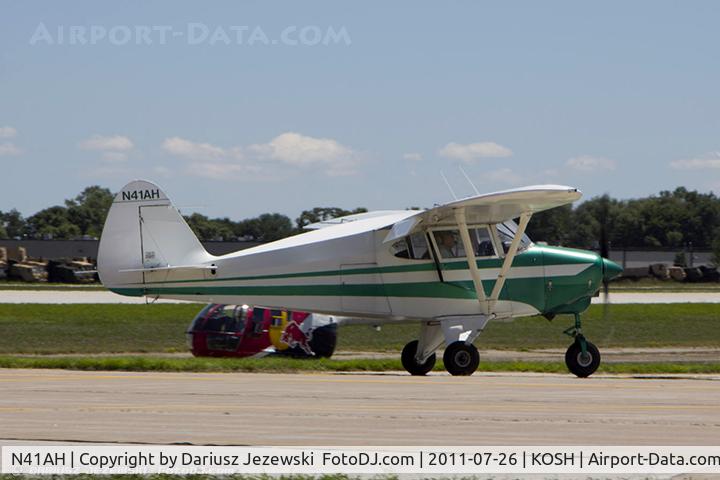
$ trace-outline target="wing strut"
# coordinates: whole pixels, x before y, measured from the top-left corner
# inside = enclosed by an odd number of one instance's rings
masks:
[[[488,304],[488,313],[492,312],[498,299],[505,282],[507,274],[511,267],[521,241],[529,221],[533,213],[526,212],[521,214],[518,228],[515,234],[504,260],[502,267],[490,296]]]
[[[469,268],[478,299],[478,301],[482,303],[486,301],[486,296],[483,288],[479,270],[477,264],[474,249],[468,232],[468,228],[466,222],[465,207],[460,207],[454,211],[460,234],[467,257]]]

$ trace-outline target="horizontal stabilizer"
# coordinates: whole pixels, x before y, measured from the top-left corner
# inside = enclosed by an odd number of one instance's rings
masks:
[[[167,266],[162,266],[141,268],[129,269],[124,269],[118,270],[119,273],[132,272],[155,272],[160,271],[183,270],[212,270],[218,268],[213,265],[185,265],[173,266],[169,265]]]

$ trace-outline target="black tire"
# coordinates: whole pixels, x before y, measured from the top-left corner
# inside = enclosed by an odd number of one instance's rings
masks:
[[[337,342],[337,323],[333,323],[314,329],[309,343],[310,347],[316,357],[325,358],[329,358],[333,355]]]
[[[408,343],[403,349],[401,355],[401,361],[404,368],[412,375],[417,376],[421,376],[425,375],[432,370],[436,362],[436,355],[434,352],[423,364],[418,364],[415,359],[416,354],[419,342],[415,340]]]
[[[473,374],[479,366],[480,358],[477,348],[473,344],[468,345],[463,341],[456,341],[447,346],[444,353],[443,358],[445,368],[451,375],[458,376],[468,376]]]
[[[569,371],[579,377],[584,378],[588,377],[594,373],[599,367],[601,360],[600,352],[594,344],[586,341],[586,353],[589,358],[582,358],[582,349],[579,339],[566,350],[565,361]]]

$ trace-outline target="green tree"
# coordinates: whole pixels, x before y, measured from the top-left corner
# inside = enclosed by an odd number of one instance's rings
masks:
[[[185,217],[188,224],[201,241],[224,240],[234,240],[235,237],[232,226],[228,225],[229,219],[211,219],[204,215],[197,213]]]
[[[40,211],[27,219],[27,227],[30,238],[47,239],[71,239],[80,235],[81,231],[79,227],[71,222],[66,208],[61,206],[55,206]]]
[[[99,238],[106,218],[114,197],[109,189],[96,186],[91,186],[86,188],[77,196],[74,199],[66,200],[67,214],[69,221],[77,227],[82,235],[88,235],[92,237]]]
[[[570,241],[572,232],[574,228],[574,216],[572,208],[569,204],[568,205],[544,211],[533,215],[527,229],[528,235],[535,241],[545,242],[550,245],[566,246]]]
[[[258,241],[265,242],[273,241],[287,237],[293,234],[294,232],[290,218],[284,215],[277,213],[266,213],[252,219],[246,220],[243,227],[246,235],[251,237]]]
[[[0,238],[22,238],[27,232],[27,224],[21,213],[17,209],[13,209],[8,212],[0,212],[0,234]]]
[[[297,229],[302,230],[305,226],[322,221],[354,214],[367,212],[367,208],[359,207],[353,210],[347,210],[337,207],[316,207],[311,210],[304,210],[296,220]]]
[[[720,268],[720,226],[713,231],[714,238],[712,242],[712,262],[714,266]]]

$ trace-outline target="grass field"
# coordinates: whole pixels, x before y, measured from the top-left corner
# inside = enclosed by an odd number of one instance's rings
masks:
[[[261,372],[288,373],[311,372],[373,372],[404,371],[399,359],[350,359],[346,360],[324,359],[296,359],[285,357],[269,357],[260,359],[246,358],[174,358],[147,356],[44,357],[0,356],[0,368],[41,368],[98,371],[153,371],[176,372]],[[634,363],[605,363],[600,366],[599,373],[652,374],[666,373],[681,374],[720,373],[720,363]],[[500,362],[480,362],[479,371],[567,373],[567,368],[563,362]],[[441,360],[435,364],[434,371],[445,371]]]
[[[624,292],[720,292],[720,282],[702,282],[694,283],[678,282],[670,280],[661,280],[654,278],[632,279],[622,279],[611,282],[610,286],[611,291]]]
[[[183,304],[135,305],[29,305],[0,304],[0,354],[21,354],[187,352],[184,333],[194,315],[199,311],[198,305]],[[674,304],[670,305],[611,305],[607,321],[602,320],[603,307],[594,305],[584,316],[584,329],[587,337],[600,347],[720,346],[720,304]],[[477,342],[482,348],[519,350],[542,348],[565,348],[570,340],[561,332],[572,323],[570,317],[558,317],[550,322],[538,316],[507,323],[491,323]],[[398,351],[418,334],[418,326],[414,324],[383,325],[380,332],[367,325],[344,326],[339,330],[338,349],[356,351]]]
[[[27,290],[40,291],[53,290],[66,291],[70,290],[75,291],[81,290],[92,291],[102,291],[107,289],[99,283],[83,284],[50,283],[44,282],[31,283],[14,280],[0,279],[0,291],[5,290]]]
[[[28,475],[0,474],[0,480],[21,480],[25,479],[40,480],[95,480],[99,478],[112,478],[112,480],[214,480],[220,478],[224,480],[356,480],[367,479],[367,476],[352,476],[340,474],[316,475],[281,475],[277,476],[263,475],[242,475],[238,474],[228,475],[217,475],[195,474],[187,475],[165,474],[115,474],[111,476],[87,474],[63,475]],[[439,480],[445,479],[464,480],[473,480],[477,478],[469,476],[464,477],[452,476],[434,476]],[[389,475],[373,475],[372,480],[398,480],[399,476]]]
[[[228,475],[220,475],[194,474],[188,475],[166,474],[113,474],[112,476],[87,474],[63,475],[30,475],[0,474],[0,480],[42,480],[46,479],[53,480],[96,480],[100,478],[112,478],[112,480],[213,480],[219,479],[228,480],[356,480],[367,479],[367,476],[352,476],[340,474],[318,475],[281,475],[277,476],[263,475],[242,475],[238,474]],[[372,480],[398,480],[399,476],[389,475],[373,475]],[[436,479],[473,480],[478,477],[435,476]]]

